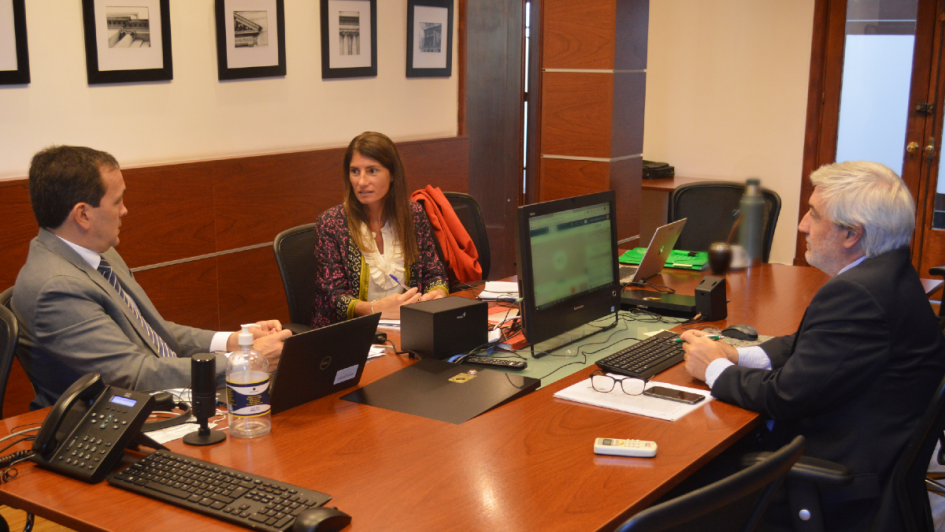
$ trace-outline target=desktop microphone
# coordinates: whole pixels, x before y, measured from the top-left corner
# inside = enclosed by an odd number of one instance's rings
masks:
[[[199,354],[191,357],[192,365],[192,377],[191,394],[194,416],[198,419],[199,429],[184,436],[183,440],[185,444],[197,446],[205,446],[220,443],[226,439],[226,434],[221,431],[210,430],[208,423],[209,418],[213,416],[216,410],[216,374],[215,354]]]

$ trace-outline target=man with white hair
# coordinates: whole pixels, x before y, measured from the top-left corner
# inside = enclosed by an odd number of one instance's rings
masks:
[[[895,461],[907,442],[945,372],[945,339],[911,262],[909,248],[915,221],[915,204],[901,179],[891,169],[876,163],[858,161],[825,165],[810,175],[814,189],[807,212],[797,228],[807,237],[806,261],[832,277],[814,296],[795,334],[772,339],[759,346],[739,349],[706,339],[700,330],[683,333],[687,372],[707,383],[717,399],[767,415],[774,423],[769,446],[777,448],[799,434],[806,438],[805,455],[841,463],[850,468],[855,476],[852,484],[841,488],[820,490],[827,530],[866,530],[875,514]]]

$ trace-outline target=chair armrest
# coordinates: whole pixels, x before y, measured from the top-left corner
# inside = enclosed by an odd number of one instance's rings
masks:
[[[292,331],[293,334],[299,334],[313,330],[310,326],[300,324],[292,323],[285,323],[282,328]]]
[[[936,456],[937,462],[941,465],[945,465],[945,433],[940,433],[938,438],[940,443],[938,452]]]
[[[938,267],[933,267],[929,269],[929,274],[934,276],[938,276],[945,277],[945,266],[936,266]]]
[[[845,466],[834,462],[810,457],[802,456],[792,467],[788,474],[788,478],[801,480],[827,486],[842,486],[851,483],[853,479],[853,472]],[[747,467],[761,461],[772,453],[769,452],[747,454],[742,458],[741,465]]]

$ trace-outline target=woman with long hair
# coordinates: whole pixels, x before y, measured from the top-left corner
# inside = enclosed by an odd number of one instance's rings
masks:
[[[344,155],[344,203],[328,210],[318,218],[315,251],[318,278],[313,306],[313,328],[380,311],[385,318],[398,318],[401,305],[448,296],[448,282],[445,271],[435,252],[431,228],[422,207],[408,199],[403,163],[393,142],[382,133],[366,132],[352,139]]]

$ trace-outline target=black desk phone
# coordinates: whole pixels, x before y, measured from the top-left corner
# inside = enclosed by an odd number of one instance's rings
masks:
[[[32,449],[35,453],[32,460],[42,467],[90,483],[96,483],[104,479],[120,460],[129,444],[143,444],[149,447],[164,448],[140,432],[143,424],[148,418],[154,407],[154,399],[149,393],[126,390],[105,385],[100,375],[95,373],[83,376],[67,389],[48,415],[36,437]]]

